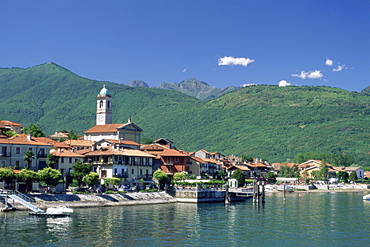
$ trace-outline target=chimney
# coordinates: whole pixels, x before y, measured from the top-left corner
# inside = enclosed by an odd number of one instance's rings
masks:
[[[28,140],[31,141],[32,139],[32,138],[31,134],[28,134],[26,135]]]

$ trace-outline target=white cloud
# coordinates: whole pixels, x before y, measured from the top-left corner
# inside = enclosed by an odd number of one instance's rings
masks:
[[[186,72],[188,70],[186,68],[182,70],[182,72]]]
[[[279,83],[279,87],[285,87],[291,85],[291,83],[289,83],[285,80],[281,80]]]
[[[241,58],[228,57],[224,56],[226,57],[220,58],[218,60],[218,65],[241,65],[246,67],[249,64],[255,61],[253,60],[248,58],[244,58],[240,57]]]
[[[333,64],[333,60],[331,60],[327,58],[325,64],[328,66],[332,66]]]
[[[323,76],[323,75],[320,70],[317,70],[313,71],[307,72],[303,71],[302,70],[300,74],[292,74],[293,77],[297,77],[303,79],[315,79],[322,78]]]
[[[338,67],[333,69],[332,71],[334,72],[343,71],[341,70],[346,69],[345,65],[338,65]]]

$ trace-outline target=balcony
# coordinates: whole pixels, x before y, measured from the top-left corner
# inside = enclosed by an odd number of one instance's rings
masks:
[[[115,176],[115,177],[120,178],[128,178],[129,177],[128,173],[122,173],[124,174],[120,173],[117,173]]]

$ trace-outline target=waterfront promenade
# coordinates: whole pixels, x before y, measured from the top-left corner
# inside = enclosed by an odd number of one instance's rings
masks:
[[[61,206],[67,206],[73,208],[104,207],[138,205],[171,203],[182,202],[198,202],[193,200],[184,200],[184,196],[176,197],[173,192],[168,193],[163,191],[164,192],[133,192],[127,193],[91,194],[68,194],[60,193],[40,194],[28,194],[35,199],[34,205],[42,208],[43,209],[50,207]],[[349,185],[347,186],[330,186],[329,189],[303,190],[296,191],[296,193],[306,193],[329,192],[363,192],[367,195],[370,191],[367,186],[359,185]],[[11,201],[7,201],[18,210],[29,210],[26,207],[16,202]],[[213,193],[207,193],[207,195],[211,194],[214,195],[218,194],[223,195],[224,191],[221,191],[212,189],[208,191]],[[179,195],[187,194],[190,191],[194,192],[197,189],[193,188],[192,190],[180,190],[184,192]],[[266,190],[266,193],[282,193],[282,192],[270,190]],[[198,201],[201,202],[213,202],[210,200]],[[202,193],[207,189],[201,189]],[[225,200],[213,200],[221,202]],[[2,207],[1,202],[0,207]]]

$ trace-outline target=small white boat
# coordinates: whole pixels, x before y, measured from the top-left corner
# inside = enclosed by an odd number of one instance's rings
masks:
[[[73,213],[73,209],[65,206],[62,206],[58,207],[53,207],[47,208],[46,212],[47,214],[62,215],[71,215]]]
[[[363,200],[370,200],[370,194],[363,196]]]

